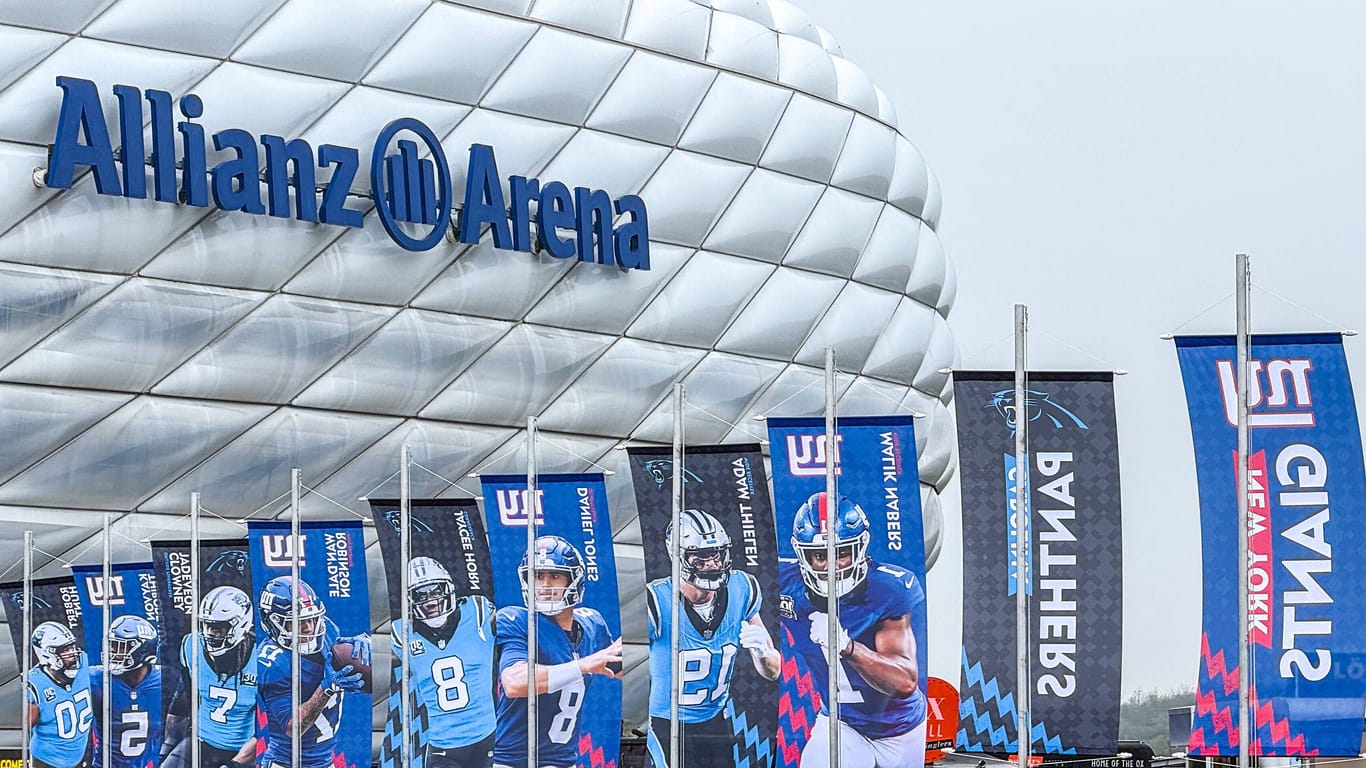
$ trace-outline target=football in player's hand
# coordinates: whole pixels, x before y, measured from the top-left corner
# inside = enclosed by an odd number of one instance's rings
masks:
[[[359,672],[364,682],[363,690],[367,692],[372,691],[372,666],[368,663],[362,663],[361,659],[356,656],[356,648],[354,643],[349,641],[339,641],[332,646],[332,668],[339,670],[351,665],[353,672]]]

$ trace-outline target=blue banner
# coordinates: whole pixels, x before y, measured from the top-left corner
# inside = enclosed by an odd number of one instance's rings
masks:
[[[768,419],[778,539],[783,658],[779,705],[779,765],[790,767],[802,764],[804,751],[814,752],[809,764],[827,764],[828,714],[822,698],[829,689],[826,535],[833,516],[838,548],[834,585],[839,596],[838,637],[842,684],[839,712],[842,724],[899,755],[897,765],[923,766],[926,724],[927,654],[922,515],[912,416],[840,418],[835,451],[826,446],[824,419]],[[840,499],[833,504],[824,497],[826,461],[835,460]],[[842,757],[853,765],[856,753],[845,738]]]
[[[1366,536],[1366,485],[1358,420],[1341,337],[1324,335],[1253,336],[1249,357],[1248,606],[1254,733],[1250,734],[1251,754],[1273,756],[1354,756],[1360,752],[1366,680],[1360,673],[1366,648],[1366,590],[1366,561],[1359,553]],[[1193,755],[1237,754],[1238,634],[1237,368],[1234,337],[1180,337],[1176,343],[1189,407],[1198,475],[1203,550],[1204,606],[1199,685],[1189,751]]]
[[[160,751],[163,719],[161,669],[157,655],[159,617],[156,584],[151,563],[112,564],[108,581],[103,577],[103,565],[79,565],[71,568],[84,617],[85,642],[90,662],[90,691],[94,715],[93,766],[103,766],[102,738],[109,733],[110,747],[110,765],[114,768],[150,768],[155,765]],[[104,666],[110,667],[110,691],[103,690]],[[110,724],[103,723],[104,699],[108,694]],[[103,638],[109,636],[110,659],[103,658]],[[108,605],[110,621],[107,630],[103,620],[103,608]]]
[[[262,721],[258,765],[291,764],[292,677],[295,660],[299,659],[301,745],[300,768],[364,768],[370,764],[372,671],[369,598],[361,521],[303,521],[299,541],[293,541],[289,521],[251,521],[248,531],[252,590],[256,605],[257,667],[257,702]],[[292,566],[297,557],[301,584],[292,584]],[[299,626],[292,627],[295,601],[298,605]]]
[[[608,669],[597,663],[607,656],[620,658],[620,610],[610,519],[603,476],[599,474],[542,475],[536,480],[541,512],[537,525],[538,542],[535,568],[538,574],[560,572],[568,579],[563,588],[552,582],[536,589],[539,664],[553,667],[579,659],[581,674],[569,668],[538,698],[538,761],[544,765],[577,765],[583,768],[615,768],[619,755],[622,702],[619,662]],[[494,763],[525,766],[527,735],[525,683],[502,678],[504,670],[527,659],[528,596],[519,568],[525,561],[528,508],[525,476],[485,476],[481,478],[495,582],[495,600],[498,610],[496,663],[500,678]],[[508,681],[522,687],[509,691]]]

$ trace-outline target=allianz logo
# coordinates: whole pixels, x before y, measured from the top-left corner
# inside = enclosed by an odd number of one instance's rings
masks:
[[[117,149],[93,81],[58,75],[62,101],[46,176],[36,180],[51,188],[69,189],[83,169],[90,169],[98,194],[203,207],[353,228],[364,227],[363,211],[348,207],[349,198],[365,196],[352,190],[362,157],[357,148],[328,144],[312,147],[306,140],[229,128],[210,135],[195,121],[204,114],[203,100],[192,93],[175,100],[169,92],[124,85],[111,87],[118,105]],[[392,120],[377,135],[371,151],[370,184],[380,222],[391,239],[409,251],[428,251],[444,239],[476,244],[487,227],[495,248],[639,270],[650,270],[648,218],[645,202],[635,194],[613,198],[605,191],[515,175],[509,177],[506,197],[492,146],[477,144],[470,146],[463,203],[454,206],[452,178],[444,149],[430,128],[413,117]],[[233,155],[208,168],[206,151],[210,140],[215,150]],[[317,172],[331,169],[330,179],[320,186]],[[150,147],[142,127],[150,121]]]

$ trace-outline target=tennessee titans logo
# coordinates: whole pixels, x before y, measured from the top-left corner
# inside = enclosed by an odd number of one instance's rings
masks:
[[[663,488],[666,482],[671,482],[673,465],[672,459],[657,459],[645,462],[644,469],[651,477],[659,488]],[[684,482],[693,482],[702,483],[701,478],[691,471],[684,468],[683,473]]]
[[[242,550],[228,550],[221,553],[211,561],[205,569],[207,573],[234,572],[245,575],[249,560],[247,552]]]
[[[400,510],[395,509],[384,512],[384,518],[390,525],[396,533],[402,533],[402,516]],[[410,511],[409,520],[410,532],[431,533],[434,531],[429,524],[419,518],[413,516]]]
[[[1076,415],[1060,404],[1052,400],[1048,392],[1027,389],[1023,410],[1026,422],[1030,423],[1046,419],[1056,429],[1065,429],[1068,422],[1083,430],[1090,428]],[[1020,409],[1015,402],[1015,389],[994,392],[990,402],[986,407],[995,409],[1004,419],[1013,434],[1019,418]]]
[[[32,605],[36,609],[44,609],[52,607],[51,603],[41,596],[35,594]],[[16,606],[22,609],[25,603],[25,596],[23,591],[17,591],[11,594],[10,599]]]

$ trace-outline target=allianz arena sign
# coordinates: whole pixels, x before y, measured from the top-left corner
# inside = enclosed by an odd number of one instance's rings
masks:
[[[325,143],[314,150],[307,141],[266,134],[258,137],[242,129],[228,128],[206,137],[204,127],[193,121],[203,115],[203,100],[190,93],[175,101],[167,91],[115,84],[112,89],[118,103],[118,153],[103,112],[97,87],[89,80],[58,75],[55,83],[64,91],[45,184],[53,188],[71,188],[81,167],[90,168],[98,194],[160,201],[260,215],[355,228],[364,227],[364,212],[346,206],[361,164],[359,149]],[[370,180],[379,220],[390,237],[408,251],[426,251],[436,246],[450,229],[454,217],[460,243],[476,244],[485,226],[490,229],[495,248],[529,253],[544,250],[553,257],[642,270],[650,269],[647,209],[639,195],[625,195],[614,199],[605,191],[514,175],[507,178],[509,194],[505,200],[493,148],[479,143],[470,147],[462,206],[452,206],[453,183],[446,155],[433,131],[412,117],[393,120],[377,134],[371,153]],[[236,156],[207,167],[207,142],[210,137],[215,151],[232,151]],[[318,186],[317,171],[331,169],[330,181]],[[150,110],[150,148],[142,132]],[[152,165],[150,191],[145,166]],[[420,140],[430,157],[421,157]],[[410,234],[409,229],[426,230],[422,235]]]

